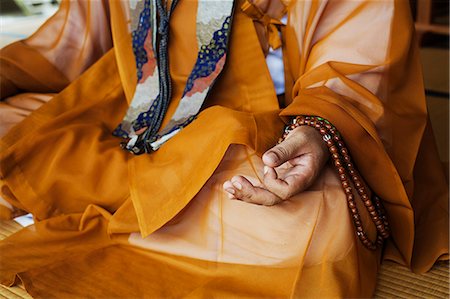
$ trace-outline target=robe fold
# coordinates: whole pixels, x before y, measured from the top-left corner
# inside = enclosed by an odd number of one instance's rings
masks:
[[[5,47],[0,53],[1,114],[7,116],[15,126],[2,128],[6,134],[0,141],[1,196],[12,206],[33,214],[37,222],[0,242],[0,282],[9,285],[21,280],[31,295],[37,298],[92,298],[277,297],[370,297],[375,287],[377,270],[381,259],[390,259],[420,272],[427,271],[437,259],[448,259],[448,187],[438,158],[427,114],[417,49],[414,45],[412,22],[407,1],[361,1],[347,0],[311,1],[287,1],[288,24],[282,30],[287,92],[285,107],[279,104],[261,46],[262,37],[252,18],[240,9],[244,1],[237,1],[226,65],[196,120],[151,155],[134,156],[118,147],[121,140],[110,135],[124,115],[133,96],[137,79],[129,29],[128,1],[62,1],[60,9],[32,37]],[[274,207],[258,206],[228,199],[221,186],[234,175],[242,174],[255,182],[263,180],[261,154],[276,143],[289,116],[317,115],[328,119],[341,133],[360,172],[369,187],[383,199],[393,235],[386,243],[383,252],[366,250],[356,236],[338,176],[331,166],[327,165],[313,187]],[[175,111],[197,55],[196,24],[197,1],[187,0],[179,3],[171,19],[169,55],[173,95],[163,126]],[[364,226],[374,239],[375,229],[367,213],[360,207]],[[38,109],[20,106],[21,99],[42,99]],[[8,215],[7,205],[0,205],[0,215]]]

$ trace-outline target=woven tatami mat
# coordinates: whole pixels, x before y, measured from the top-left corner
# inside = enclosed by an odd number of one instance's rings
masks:
[[[375,298],[425,298],[429,299],[434,298],[449,298],[449,261],[437,263],[430,272],[422,275],[411,273],[407,268],[388,262],[383,263],[379,275],[377,288],[375,294]],[[0,298],[15,299],[23,298],[32,299],[22,288],[18,287],[8,288],[0,285]],[[0,240],[10,235],[22,227],[14,221],[2,221],[0,224]]]
[[[375,298],[450,298],[449,291],[449,261],[436,263],[428,273],[422,274],[415,274],[406,268],[390,262],[384,262],[380,270],[378,277],[377,288],[375,294]]]

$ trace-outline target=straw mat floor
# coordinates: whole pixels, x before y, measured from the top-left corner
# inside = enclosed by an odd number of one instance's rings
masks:
[[[412,273],[409,269],[391,262],[384,262],[378,276],[377,288],[374,297],[377,298],[450,298],[449,291],[449,261],[436,263],[428,273],[420,275]]]
[[[379,275],[377,289],[375,293],[375,298],[450,298],[449,291],[449,263],[448,262],[440,262],[435,265],[431,271],[423,275],[411,273],[407,268],[391,263],[387,262],[382,265]],[[0,285],[0,298],[17,299],[23,298],[32,299],[22,288],[18,287],[8,288]],[[4,221],[0,223],[0,240],[5,238],[21,228],[20,225],[13,221]]]

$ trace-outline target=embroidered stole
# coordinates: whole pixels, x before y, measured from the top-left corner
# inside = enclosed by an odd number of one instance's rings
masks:
[[[114,131],[113,135],[124,138],[123,147],[135,154],[148,153],[157,150],[161,145],[174,136],[195,119],[215,81],[223,69],[226,60],[228,43],[234,6],[233,0],[198,0],[196,34],[199,51],[196,62],[189,76],[180,101],[173,116],[164,128],[155,127],[155,123],[161,123],[165,113],[157,105],[161,105],[162,97],[170,97],[170,83],[163,80],[170,80],[170,76],[161,71],[161,60],[168,59],[167,53],[158,53],[157,40],[161,43],[167,42],[168,34],[168,23],[158,22],[157,11],[158,0],[130,0],[131,29],[138,81],[135,93],[128,109],[122,121]],[[162,32],[166,29],[166,37]],[[169,90],[167,95],[167,85]]]

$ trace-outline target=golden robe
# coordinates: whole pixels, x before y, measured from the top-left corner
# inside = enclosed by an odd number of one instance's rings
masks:
[[[413,46],[413,29],[407,1],[356,1],[352,0],[292,1],[287,5],[288,23],[282,31],[286,81],[286,107],[279,105],[264,58],[260,26],[255,29],[254,20],[237,5],[226,66],[197,119],[155,153],[148,155],[134,156],[122,150],[111,133],[123,116],[136,86],[136,73],[127,21],[127,1],[81,1],[63,1],[60,10],[28,39],[13,44],[1,50],[1,111],[6,123],[15,124],[1,140],[0,161],[2,197],[9,203],[1,205],[3,217],[11,214],[8,205],[32,213],[37,222],[0,242],[0,282],[9,285],[21,280],[31,295],[37,298],[88,297],[98,298],[259,297],[370,297],[373,292],[380,258],[393,260],[420,272],[428,270],[436,260],[448,258],[448,189],[439,163],[427,114],[417,49]],[[356,237],[338,177],[331,166],[327,165],[313,187],[274,207],[258,206],[228,199],[220,185],[237,173],[256,181],[262,178],[261,153],[275,144],[289,115],[318,115],[331,121],[342,134],[360,171],[370,188],[382,198],[391,224],[392,236],[386,243],[383,251],[368,251]],[[193,0],[180,2],[171,20],[169,50],[174,95],[165,121],[173,114],[197,55],[195,22],[197,6]],[[373,239],[375,230],[367,214],[362,213],[363,222]]]

